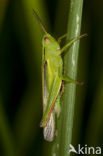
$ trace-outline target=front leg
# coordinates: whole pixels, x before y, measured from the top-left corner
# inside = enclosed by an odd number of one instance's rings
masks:
[[[61,76],[61,78],[60,76],[61,80],[64,80],[62,81],[68,82],[79,85],[83,85],[85,83],[81,82],[80,82],[76,80],[74,80],[68,77],[65,77]]]
[[[59,68],[58,73],[61,80],[62,81],[73,83],[79,85],[83,85],[85,83],[81,82],[80,82],[76,80],[74,80],[69,77],[65,77],[62,75],[62,71],[61,68]]]

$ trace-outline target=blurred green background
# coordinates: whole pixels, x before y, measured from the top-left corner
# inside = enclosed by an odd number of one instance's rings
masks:
[[[43,138],[42,131],[39,127],[40,120],[42,116],[41,74],[42,41],[43,33],[39,25],[36,20],[33,16],[32,9],[35,9],[42,20],[48,32],[52,34],[56,39],[60,36],[66,33],[67,28],[67,24],[69,5],[69,0],[23,0],[19,1],[15,0],[0,0],[0,156],[31,156],[35,155],[40,156],[47,155],[47,144],[51,144],[46,142]],[[86,33],[88,34],[88,37],[80,41],[80,48],[78,66],[78,75],[77,79],[86,83],[83,87],[77,86],[77,92],[74,117],[73,136],[72,143],[76,148],[79,143],[83,145],[87,144],[89,146],[102,146],[103,136],[103,74],[103,44],[102,46],[103,38],[103,0],[96,1],[98,0],[85,0],[84,3],[81,34]]]

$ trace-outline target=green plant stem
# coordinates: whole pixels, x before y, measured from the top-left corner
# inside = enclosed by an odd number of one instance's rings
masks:
[[[61,135],[60,150],[59,155],[62,156],[66,156],[70,155],[69,150],[70,147],[68,146],[71,144],[72,138],[73,120],[74,112],[74,108],[76,93],[76,85],[74,84],[66,83],[65,86],[65,90],[62,103],[62,122],[61,126],[62,128]],[[71,0],[70,2],[70,6],[68,24],[67,31],[68,37],[66,37],[70,40],[79,35],[80,35],[81,23],[82,14],[83,0]],[[67,76],[71,77],[72,79],[76,79],[77,71],[78,54],[79,42],[80,41],[77,41],[69,48],[64,57],[64,75]]]

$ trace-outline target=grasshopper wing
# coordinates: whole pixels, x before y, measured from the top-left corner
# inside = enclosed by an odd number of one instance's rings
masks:
[[[43,130],[44,138],[44,139],[50,142],[53,141],[55,134],[55,116],[54,112],[52,112],[50,117],[49,122],[48,121],[46,128],[45,126]]]
[[[55,134],[55,114],[56,113],[52,112],[48,123],[47,122],[47,126],[43,128],[43,131],[44,139],[50,142],[53,141]],[[46,62],[42,61],[43,62],[42,65],[42,87],[43,101],[43,115],[45,111],[47,106],[48,91],[46,84],[46,69],[47,65],[46,61],[45,61]],[[44,60],[45,60],[44,55],[45,50],[44,48],[43,55],[43,60]]]

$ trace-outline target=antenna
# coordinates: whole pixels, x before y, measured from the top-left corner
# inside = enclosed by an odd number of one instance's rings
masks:
[[[47,32],[40,18],[37,14],[33,8],[33,14],[37,20],[41,27],[44,32],[47,33]]]

